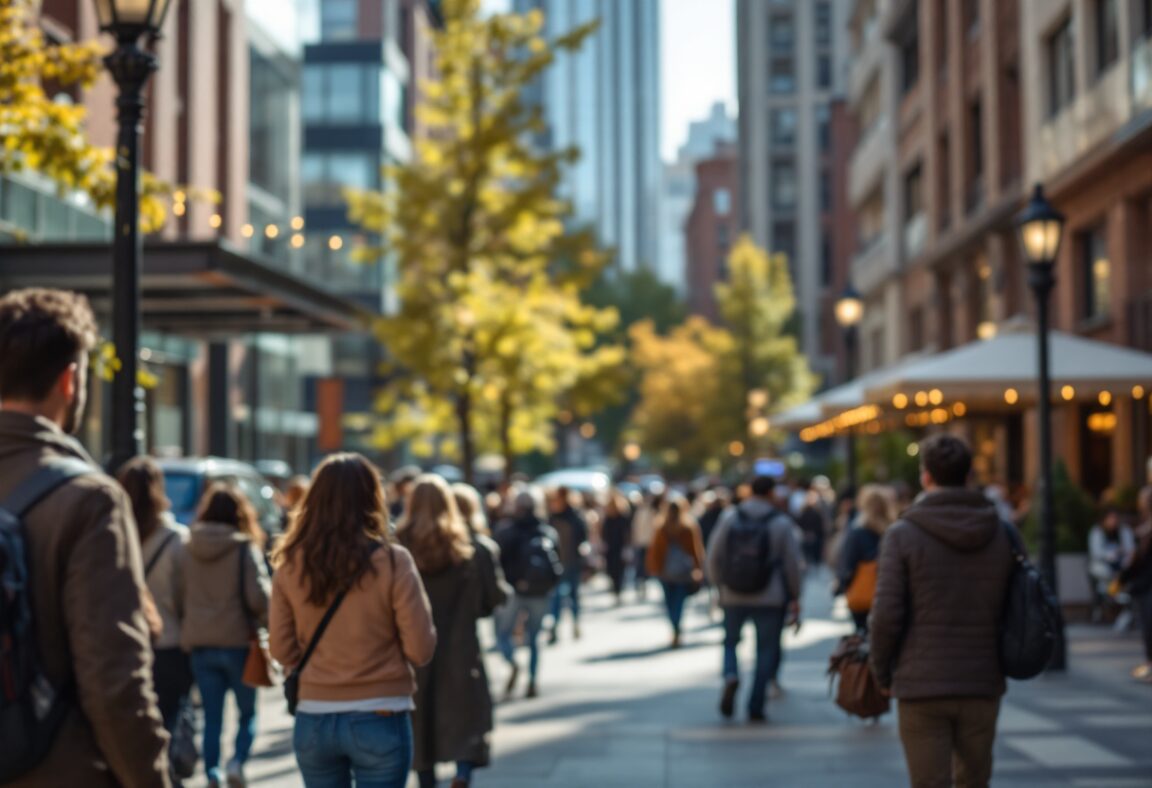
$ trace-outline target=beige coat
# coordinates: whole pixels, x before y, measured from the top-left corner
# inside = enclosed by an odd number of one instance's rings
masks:
[[[184,554],[183,570],[185,587],[181,645],[188,651],[197,648],[238,648],[247,646],[251,637],[253,623],[259,628],[266,626],[270,587],[267,569],[262,555],[249,537],[228,524],[198,523],[191,528],[191,536]],[[244,579],[244,589],[240,588],[241,574]]]
[[[189,537],[189,529],[177,523],[167,514],[159,525],[141,546],[143,564],[146,571],[145,582],[152,595],[163,626],[160,636],[153,643],[155,650],[181,647],[181,625],[184,615],[184,592],[183,569],[184,555]]]
[[[55,687],[73,686],[77,701],[44,761],[10,786],[154,787],[168,785],[167,742],[153,689],[150,635],[142,613],[144,588],[138,538],[127,494],[111,479],[93,466],[93,473],[67,482],[34,507],[24,519],[28,565],[33,584],[31,596],[41,665]],[[71,457],[93,463],[79,444],[48,421],[10,412],[0,412],[0,500],[4,499],[48,457]]]

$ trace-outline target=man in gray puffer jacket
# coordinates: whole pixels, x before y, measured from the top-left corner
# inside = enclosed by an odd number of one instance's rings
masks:
[[[946,434],[925,439],[920,446],[922,495],[886,533],[881,546],[875,600],[870,619],[872,668],[881,686],[899,700],[899,728],[913,788],[937,786],[987,786],[991,777],[993,747],[1000,701],[1006,687],[999,660],[999,633],[1001,614],[1013,563],[1009,540],[995,506],[979,492],[966,487],[972,465],[972,452],[962,440]]]

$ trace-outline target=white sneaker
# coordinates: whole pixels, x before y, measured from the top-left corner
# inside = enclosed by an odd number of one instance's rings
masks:
[[[246,788],[247,784],[244,774],[243,765],[235,759],[228,762],[226,769],[226,777],[229,788]]]

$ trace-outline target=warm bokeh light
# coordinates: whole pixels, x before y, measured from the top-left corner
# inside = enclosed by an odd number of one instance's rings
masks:
[[[274,224],[268,224],[265,228],[265,233],[266,237],[270,239],[274,239],[278,237],[279,233],[279,228]]]
[[[958,402],[953,404],[952,408],[952,412],[955,417],[959,418],[964,416],[967,412],[967,406],[962,402]]]
[[[762,409],[767,406],[769,396],[767,391],[762,389],[754,389],[748,392],[748,403],[751,408],[758,409]]]
[[[580,434],[585,440],[590,440],[596,436],[597,432],[596,426],[590,422],[583,423],[580,428]]]
[[[1069,385],[1064,385],[1061,390],[1061,395],[1064,400],[1069,401],[1073,400],[1075,397],[1075,390],[1073,386]]]
[[[1004,393],[1004,400],[1009,405],[1015,405],[1019,400],[1019,394],[1017,390],[1013,388],[1008,388]]]
[[[998,332],[997,325],[991,321],[982,321],[977,327],[977,335],[979,339],[987,341],[995,337]]]
[[[635,442],[628,442],[623,449],[623,457],[629,462],[635,462],[641,457],[641,448],[639,444]]]
[[[919,453],[919,447],[918,443],[910,443],[907,447],[907,452],[908,456],[913,457],[917,457]]]
[[[1145,395],[1145,388],[1140,385],[1135,385],[1132,390],[1132,397],[1137,400],[1142,399]]]
[[[745,448],[744,444],[740,441],[732,441],[729,445],[729,453],[735,457],[739,457],[744,454]]]
[[[766,436],[770,429],[770,423],[768,419],[764,417],[757,417],[750,422],[749,429],[752,435],[759,437]]]
[[[291,246],[296,249],[299,249],[303,247],[305,243],[305,236],[299,233],[296,233],[292,235],[290,242]]]
[[[253,238],[255,231],[254,225],[247,223],[242,226],[241,230],[241,234],[246,238]]]
[[[933,405],[940,405],[944,399],[942,391],[938,389],[934,389],[929,392],[929,402]]]
[[[291,221],[291,228],[297,231],[302,230],[304,226],[304,219],[300,216],[295,216]]]
[[[920,408],[926,407],[929,403],[929,396],[927,391],[918,391],[915,395],[915,404]]]
[[[175,216],[184,216],[186,212],[186,208],[185,203],[181,202],[175,202],[172,209]]]
[[[908,405],[908,396],[902,393],[897,393],[893,398],[892,402],[894,407],[897,409],[905,409]]]
[[[209,223],[210,227],[214,229],[218,229],[222,226],[223,220],[222,216],[217,213],[211,215],[209,219]]]
[[[335,251],[341,250],[344,244],[342,237],[333,234],[328,241],[328,246],[330,250]]]
[[[1110,391],[1101,391],[1098,397],[1099,404],[1104,407],[1107,407],[1111,405],[1113,397]]]

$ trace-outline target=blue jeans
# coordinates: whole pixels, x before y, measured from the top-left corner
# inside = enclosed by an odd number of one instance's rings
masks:
[[[570,601],[573,621],[578,624],[580,615],[579,593],[581,578],[581,569],[565,569],[562,579],[552,594],[552,605],[551,610],[553,618],[553,631],[558,630],[563,601],[567,597]]]
[[[527,597],[515,594],[496,614],[496,630],[497,644],[506,661],[511,665],[515,666],[513,637],[517,621],[523,613],[527,615],[524,627],[524,639],[530,651],[529,679],[534,682],[537,676],[539,656],[538,638],[543,626],[543,622],[549,607],[549,597]]]
[[[688,597],[689,585],[684,583],[676,583],[661,581],[664,591],[668,616],[674,631],[677,635],[680,631],[681,621],[685,604]]]
[[[385,716],[371,712],[311,714],[301,712],[296,718],[293,741],[297,761],[306,788],[351,788],[354,779],[357,788],[405,788],[413,757],[413,738],[410,714],[406,712]]]
[[[775,675],[781,658],[781,637],[785,620],[785,609],[776,607],[731,606],[724,608],[724,625],[725,629],[723,674],[726,680],[738,680],[740,676],[737,655],[737,649],[745,622],[752,621],[756,630],[756,665],[751,694],[749,700],[749,713],[762,714],[765,708],[767,685]]]
[[[204,718],[202,753],[205,771],[209,778],[222,782],[223,778],[220,768],[221,740],[225,699],[229,690],[234,694],[239,712],[239,726],[235,740],[233,759],[244,765],[248,760],[256,732],[256,690],[244,684],[242,680],[248,648],[194,648],[190,656],[192,671],[202,699]]]

